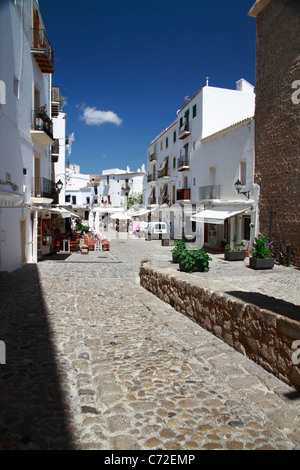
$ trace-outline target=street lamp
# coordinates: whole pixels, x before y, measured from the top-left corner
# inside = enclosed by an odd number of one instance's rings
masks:
[[[243,186],[240,180],[238,179],[234,184],[235,187],[239,195],[240,194],[244,194],[249,200],[250,196],[250,191],[241,191],[242,186]]]
[[[63,183],[59,178],[59,180],[56,184],[56,188],[58,191],[58,193],[60,193],[63,187]]]

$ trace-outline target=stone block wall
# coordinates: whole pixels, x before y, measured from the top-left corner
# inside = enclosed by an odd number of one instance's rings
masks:
[[[272,218],[272,231],[271,238],[276,241],[277,248],[282,243],[284,252],[286,246],[290,245],[292,257],[291,261],[294,266],[300,266],[300,109],[300,0],[273,0],[257,15],[256,56],[256,100],[255,123],[255,181],[260,187],[259,212],[259,230],[262,235],[269,235],[271,207],[274,212]]]
[[[196,284],[173,271],[145,266],[141,266],[140,271],[140,285],[162,300],[171,305],[174,309],[183,314],[204,328],[223,340],[232,347],[263,367],[281,380],[300,390],[300,353],[298,362],[293,360],[293,343],[300,339],[300,323],[254,305],[245,303],[229,295],[207,289]]]

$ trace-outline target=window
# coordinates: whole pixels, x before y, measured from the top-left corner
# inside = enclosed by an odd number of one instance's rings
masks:
[[[174,131],[173,136],[173,141],[175,144],[176,140],[176,131]]]
[[[86,204],[90,204],[90,197],[86,197]]]
[[[196,103],[193,107],[192,114],[193,114],[193,118],[196,117],[197,113],[197,105]]]
[[[173,169],[176,169],[176,156],[174,156],[173,159]]]
[[[166,137],[166,150],[168,147],[168,137]]]
[[[193,186],[196,186],[196,179],[197,178],[193,177]]]
[[[13,88],[15,96],[19,99],[19,81],[14,75]]]
[[[216,167],[210,167],[210,185],[213,186],[217,183],[215,183],[216,179]]]
[[[250,240],[250,229],[251,217],[247,216],[244,216],[242,220],[242,239],[245,240]]]
[[[75,204],[76,206],[76,196],[72,196],[72,204]]]
[[[240,162],[240,180],[242,184],[242,185],[246,185],[246,161],[242,161],[244,162]]]

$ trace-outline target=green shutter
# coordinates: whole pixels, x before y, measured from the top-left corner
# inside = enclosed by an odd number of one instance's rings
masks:
[[[193,118],[196,117],[197,113],[197,105],[196,103],[193,107]]]

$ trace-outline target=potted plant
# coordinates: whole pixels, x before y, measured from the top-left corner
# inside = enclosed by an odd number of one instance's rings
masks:
[[[183,250],[184,251],[186,248],[186,243],[180,240],[177,240],[173,246],[175,246],[174,247],[171,252],[172,254],[172,262],[175,263],[179,263],[179,256]]]
[[[271,253],[268,247],[266,246],[267,236],[260,239],[255,238],[255,243],[253,243],[253,248],[251,252],[251,256],[249,259],[249,267],[253,269],[270,269],[274,267],[274,258],[272,258]]]
[[[235,243],[235,249],[232,249],[228,243],[225,247],[224,258],[224,259],[230,261],[239,261],[244,260],[246,256],[246,251],[242,248],[245,247],[245,246],[243,242],[239,243]]]
[[[208,255],[203,248],[198,250],[192,250],[186,249],[181,252],[179,256],[179,266],[180,270],[186,272],[190,273],[195,272],[207,272],[209,269],[209,261],[212,259]]]

